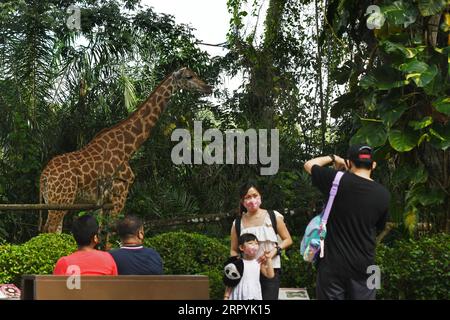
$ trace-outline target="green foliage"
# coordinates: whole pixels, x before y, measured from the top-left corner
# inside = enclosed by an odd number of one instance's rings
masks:
[[[448,93],[450,88],[448,54],[448,37],[442,29],[436,27],[445,16],[448,4],[447,0],[419,1],[393,1],[388,0],[377,3],[385,19],[384,25],[377,29],[361,28],[356,32],[350,31],[357,21],[366,21],[367,17],[362,15],[368,4],[364,2],[340,2],[340,10],[348,13],[350,27],[344,28],[349,32],[340,36],[361,48],[363,42],[364,49],[354,53],[362,58],[354,60],[353,68],[358,74],[360,81],[355,85],[349,81],[350,91],[336,100],[333,117],[339,119],[347,109],[354,119],[351,143],[360,142],[369,144],[376,148],[377,161],[389,161],[390,176],[397,170],[404,172],[404,166],[414,171],[417,167],[426,169],[426,178],[419,183],[412,183],[391,181],[389,188],[403,204],[403,215],[407,228],[413,232],[416,222],[432,220],[438,230],[444,230],[448,216],[448,201],[443,201],[443,196],[448,196],[449,185],[448,166],[448,148],[450,144],[449,138]],[[437,196],[425,195],[425,188],[437,192]],[[332,10],[337,2],[331,0],[328,9]],[[342,17],[334,16],[334,20],[342,20]],[[361,106],[355,113],[354,105]]]
[[[205,274],[211,276],[210,283],[210,297],[213,299],[219,299],[223,296],[224,288],[221,279],[223,264],[229,254],[229,249],[218,240],[199,234],[193,234],[182,232],[171,232],[158,235],[145,240],[145,245],[154,249],[160,253],[164,263],[164,274]]]
[[[27,274],[51,274],[57,261],[60,257],[68,255],[76,250],[76,243],[71,235],[63,234],[42,234],[21,245],[12,245],[8,244],[0,245],[0,283],[9,283],[13,282],[20,286],[20,276]]]
[[[423,16],[428,16],[437,14],[443,11],[447,5],[448,6],[450,2],[446,0],[418,0],[418,5],[420,12]]]
[[[447,115],[450,115],[450,98],[448,97],[440,97],[442,98],[438,98],[435,102],[434,100],[433,105],[436,109],[438,111]]]
[[[394,129],[389,132],[389,141],[392,147],[396,150],[400,152],[404,152],[412,150],[417,144],[417,142],[419,138],[417,134],[413,131],[409,129],[407,129],[404,131]]]
[[[384,145],[387,139],[387,135],[382,123],[380,122],[369,122],[358,130],[351,140],[351,144],[364,143],[368,143],[370,146],[377,147]]]
[[[382,12],[388,20],[392,22],[397,25],[402,25],[406,27],[415,21],[417,18],[418,13],[417,8],[408,2],[398,1],[394,1],[392,4],[383,6]]]
[[[432,237],[424,237],[417,240],[410,239],[397,241],[392,247],[382,245],[377,248],[377,263],[381,269],[381,289],[378,294],[378,298],[389,299],[449,299],[450,295],[450,270],[449,266],[450,256],[450,236],[447,234],[439,234]]]

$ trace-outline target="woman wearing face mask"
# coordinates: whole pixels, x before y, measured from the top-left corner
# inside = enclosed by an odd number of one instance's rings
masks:
[[[270,279],[261,274],[260,280],[263,300],[277,300],[279,292],[281,268],[281,252],[287,248],[292,244],[292,240],[285,224],[283,216],[278,211],[274,211],[272,219],[269,211],[261,208],[261,195],[258,188],[255,183],[248,183],[241,188],[240,193],[240,219],[236,219],[233,223],[231,230],[231,237],[230,256],[239,256],[238,237],[243,234],[248,233],[254,234],[259,241],[259,251],[257,255],[259,263],[265,263],[266,257],[271,258],[273,267],[276,275]],[[274,217],[276,219],[276,233],[272,221]],[[236,222],[241,226],[236,229]],[[236,232],[240,231],[239,236]],[[267,251],[267,255],[263,254]]]

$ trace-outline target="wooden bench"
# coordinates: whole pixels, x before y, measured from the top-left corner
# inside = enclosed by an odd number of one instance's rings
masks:
[[[37,275],[24,275],[22,278],[22,290],[21,299],[28,300],[205,300],[209,299],[209,281],[207,276],[167,275],[158,276],[154,275],[144,276],[131,276],[127,275],[119,276],[81,276],[79,280],[79,289],[75,288],[73,278],[68,280],[69,276]]]

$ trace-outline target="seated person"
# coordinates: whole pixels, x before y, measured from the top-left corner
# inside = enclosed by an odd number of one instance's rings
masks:
[[[121,240],[121,248],[110,251],[117,265],[119,274],[122,275],[159,275],[163,274],[163,263],[159,253],[152,249],[143,246],[144,234],[143,222],[138,217],[129,215],[117,223],[117,232]]]
[[[89,215],[85,215],[74,221],[72,228],[73,235],[78,245],[78,250],[68,256],[61,257],[57,262],[53,274],[56,275],[68,275],[79,274],[73,270],[78,270],[80,275],[118,275],[117,267],[112,257],[109,253],[94,249],[99,244],[98,230],[99,232],[99,227],[95,217]]]

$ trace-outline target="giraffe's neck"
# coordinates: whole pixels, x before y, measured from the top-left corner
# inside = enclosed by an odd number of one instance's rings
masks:
[[[156,123],[167,104],[170,98],[176,89],[172,75],[164,80],[150,95],[141,105],[127,120],[122,123],[121,129],[123,130],[125,141],[125,152],[130,157],[148,138],[152,129]]]

